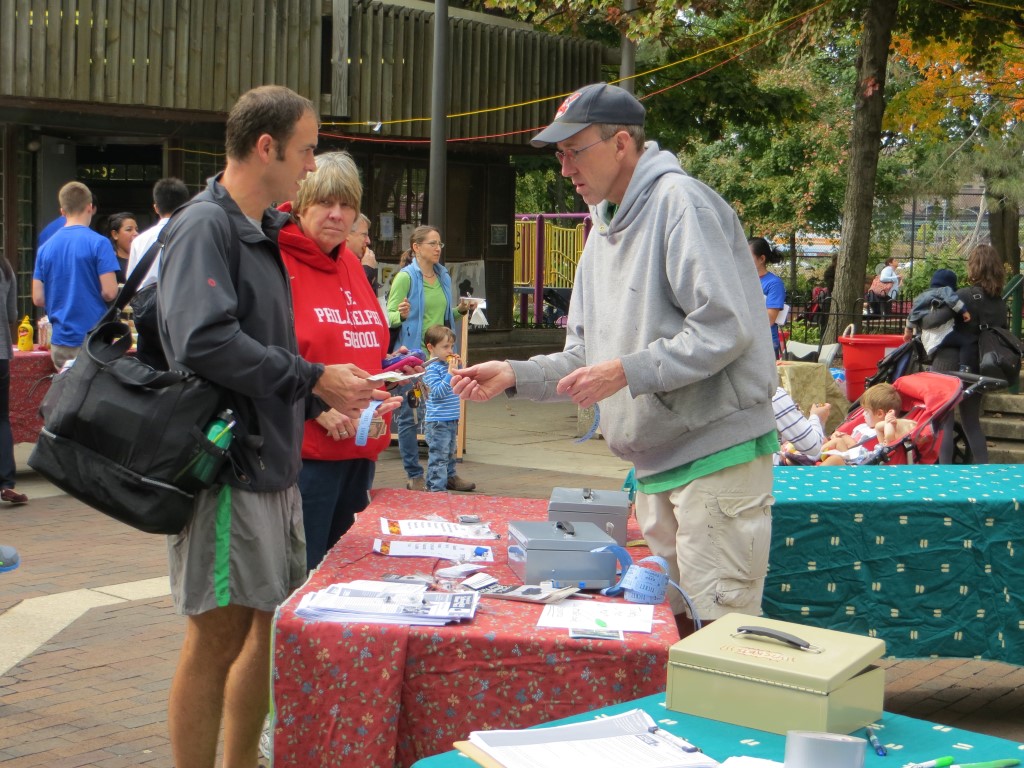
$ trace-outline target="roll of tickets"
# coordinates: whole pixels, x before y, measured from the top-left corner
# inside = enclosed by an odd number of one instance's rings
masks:
[[[784,765],[789,768],[864,768],[867,741],[862,738],[824,732],[788,731],[786,739]]]
[[[841,733],[824,733],[816,731],[791,731],[785,734],[785,768],[858,768],[864,768],[864,755],[867,750],[867,741],[856,736],[847,736]]]

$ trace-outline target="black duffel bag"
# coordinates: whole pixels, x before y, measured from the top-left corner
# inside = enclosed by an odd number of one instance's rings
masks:
[[[193,516],[193,493],[213,483],[197,481],[189,470],[206,454],[223,463],[227,453],[205,437],[205,427],[214,420],[222,403],[222,390],[191,372],[157,370],[127,354],[133,340],[128,326],[117,319],[152,260],[148,252],[102,320],[88,335],[73,365],[56,375],[40,409],[45,423],[27,463],[60,489],[101,512],[147,533],[179,534]]]

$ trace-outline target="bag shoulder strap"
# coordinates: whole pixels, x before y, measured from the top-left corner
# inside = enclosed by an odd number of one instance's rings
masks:
[[[228,211],[216,202],[193,198],[187,201],[172,212],[167,222],[162,228],[154,242],[146,252],[123,284],[113,304],[100,322],[115,321],[137,292],[139,287],[164,247],[171,220],[190,205],[207,202],[220,208],[226,217],[230,231],[229,268],[233,285],[237,288],[240,257],[239,237],[237,227]]]

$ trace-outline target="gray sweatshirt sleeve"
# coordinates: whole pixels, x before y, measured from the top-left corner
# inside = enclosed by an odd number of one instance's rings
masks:
[[[557,383],[571,372],[586,365],[586,351],[582,328],[577,315],[574,319],[571,308],[565,347],[561,353],[535,356],[526,361],[509,361],[516,378],[515,390],[509,392],[509,396],[520,396],[537,401],[545,401],[570,400],[569,396],[556,393]]]

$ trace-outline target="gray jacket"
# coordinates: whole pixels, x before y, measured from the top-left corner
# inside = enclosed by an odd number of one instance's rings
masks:
[[[596,223],[577,267],[564,352],[512,363],[516,378],[516,394],[535,400],[556,400],[555,384],[573,369],[618,358],[625,371],[628,386],[600,403],[602,432],[614,454],[634,464],[640,477],[671,469],[765,434],[776,428],[770,401],[778,383],[772,341],[756,270],[738,216],[718,194],[683,171],[674,155],[648,141],[614,219],[607,221],[607,201],[591,210]]]
[[[242,477],[222,478],[239,487],[258,492],[286,490],[296,483],[301,463],[300,455],[307,399],[324,366],[306,361],[298,355],[288,278],[277,244],[278,231],[289,217],[271,208],[263,213],[262,231],[255,228],[215,178],[209,184],[194,200],[207,202],[190,204],[169,221],[158,283],[158,306],[161,343],[172,369],[189,369],[224,388],[242,423],[263,440],[259,448],[235,441],[231,453],[241,465]],[[237,264],[232,265],[232,226],[238,238]]]
[[[17,279],[15,274],[8,278],[1,268],[0,271],[0,302],[4,306],[5,322],[0,323],[0,359],[11,359],[13,355],[12,346],[11,325],[18,322],[17,305]]]

